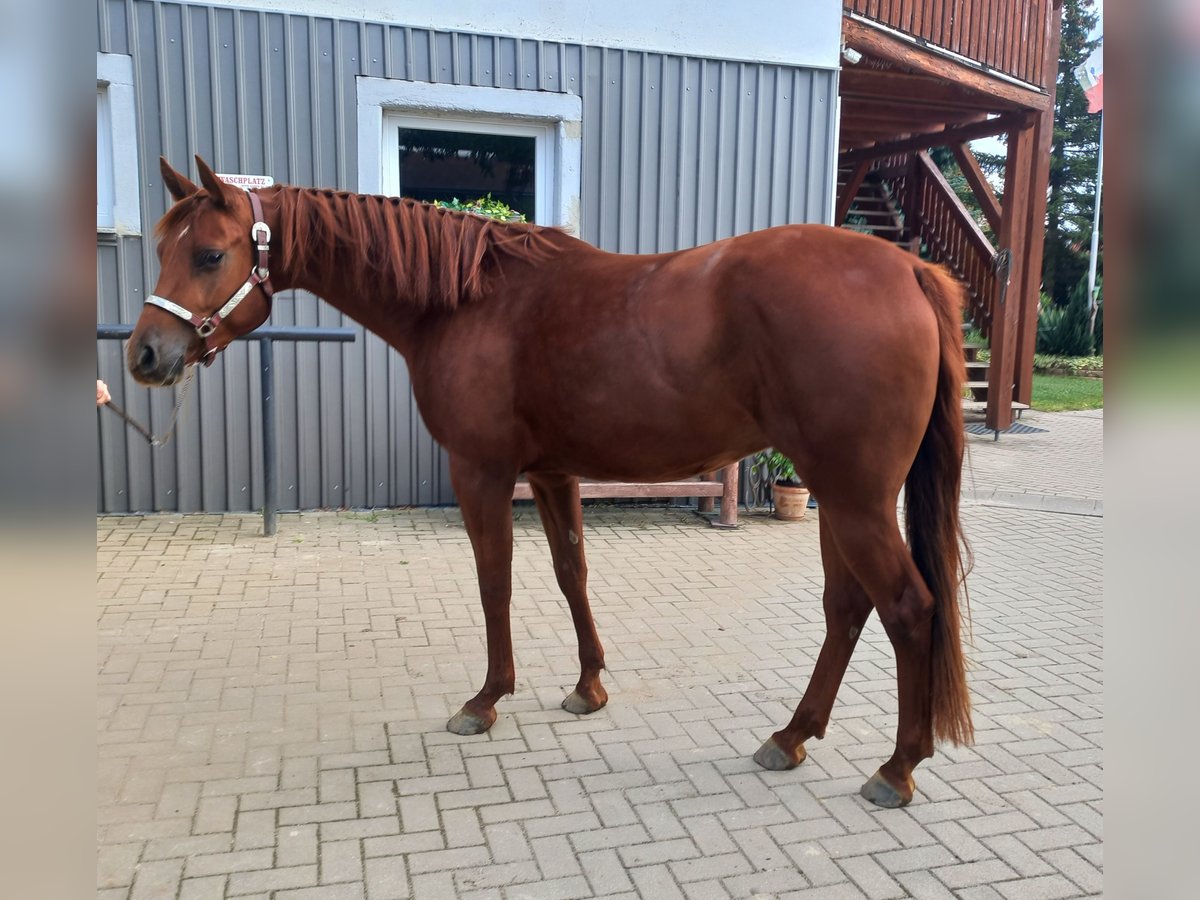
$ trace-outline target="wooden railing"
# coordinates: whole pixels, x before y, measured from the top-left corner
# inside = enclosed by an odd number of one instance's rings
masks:
[[[844,0],[844,10],[874,21],[976,62],[987,68],[1039,87],[1044,84],[1044,64],[1046,43],[1049,38],[1052,0]]]
[[[950,268],[967,286],[970,319],[989,338],[998,287],[995,265],[996,250],[926,152],[913,155],[911,166],[891,178],[892,188],[905,216],[906,228],[924,244],[931,259]]]

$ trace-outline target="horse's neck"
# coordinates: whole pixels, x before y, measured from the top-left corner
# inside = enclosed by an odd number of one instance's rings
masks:
[[[386,291],[371,292],[363,289],[360,278],[356,277],[363,266],[361,249],[354,244],[347,227],[336,227],[332,229],[306,229],[307,234],[320,234],[319,238],[309,237],[290,261],[289,270],[283,273],[281,288],[297,288],[318,296],[339,311],[385,339],[405,355],[421,311],[404,297],[391,298]],[[290,240],[296,223],[281,221],[278,231],[284,240]],[[335,197],[328,200],[335,211],[343,211],[348,201]],[[283,191],[302,192],[301,188],[283,187]]]

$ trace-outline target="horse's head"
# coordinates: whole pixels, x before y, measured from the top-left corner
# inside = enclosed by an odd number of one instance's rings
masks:
[[[164,182],[176,202],[156,227],[160,274],[152,296],[147,300],[127,346],[127,366],[135,379],[149,385],[166,385],[178,382],[188,364],[211,361],[230,341],[259,327],[270,314],[270,287],[266,270],[270,231],[265,224],[257,197],[225,183],[197,156],[201,187],[160,160]]]

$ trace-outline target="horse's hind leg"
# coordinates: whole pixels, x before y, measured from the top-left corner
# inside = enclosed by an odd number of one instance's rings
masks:
[[[754,760],[767,769],[779,770],[795,767],[807,757],[804,742],[811,737],[823,738],[839,687],[863,626],[872,609],[871,600],[846,564],[832,536],[830,517],[832,513],[822,508],[819,514],[820,540],[825,582],[823,601],[826,623],[826,635],[809,684],[789,724],[766,741],[755,755]]]
[[[529,480],[550,546],[557,581],[569,605],[577,637],[581,672],[575,691],[565,699],[562,705],[565,710],[577,714],[590,713],[604,706],[607,701],[607,693],[600,680],[600,673],[604,666],[604,655],[595,627],[587,596],[586,583],[587,571],[583,543],[582,515],[578,479],[568,476],[530,473]]]
[[[467,702],[447,723],[447,730],[460,735],[478,734],[488,730],[496,719],[495,703],[503,696],[514,692],[515,680],[510,618],[512,542],[512,495],[516,473],[510,477],[487,470],[451,454],[450,464],[451,478],[462,512],[465,526],[473,547],[486,626],[488,665],[484,685],[476,696]]]
[[[894,504],[883,502],[850,511],[838,508],[831,521],[833,536],[843,557],[877,611],[895,652],[898,684],[899,720],[894,754],[862,788],[862,796],[878,805],[886,807],[904,806],[911,801],[915,787],[911,773],[919,762],[933,755],[932,678],[932,628],[935,600],[918,571],[899,531]]]

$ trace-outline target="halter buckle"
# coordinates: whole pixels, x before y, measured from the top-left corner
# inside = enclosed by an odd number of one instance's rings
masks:
[[[207,338],[215,332],[219,323],[213,323],[212,319],[208,318],[199,324],[196,329],[198,335],[203,338]]]
[[[270,228],[265,222],[257,221],[252,226],[250,233],[251,239],[258,244],[260,249],[267,249],[270,243],[272,234]],[[260,240],[259,235],[260,231],[265,233],[265,237]]]

